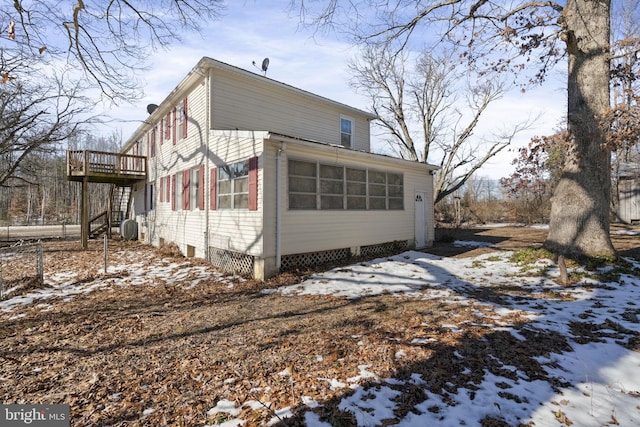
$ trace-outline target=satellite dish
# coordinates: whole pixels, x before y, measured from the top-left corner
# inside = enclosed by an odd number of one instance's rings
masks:
[[[148,104],[147,106],[147,110],[148,114],[152,114],[158,107],[158,105],[154,104]]]
[[[264,58],[261,65],[261,69],[263,72],[265,76],[269,65],[269,58]],[[252,61],[252,64],[257,68],[258,68],[255,61]]]

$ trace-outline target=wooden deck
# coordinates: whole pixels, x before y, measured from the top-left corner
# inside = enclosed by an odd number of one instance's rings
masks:
[[[105,183],[111,183],[121,185],[131,185],[136,182],[145,180],[147,175],[147,160],[145,156],[129,155],[105,152],[84,150],[71,150],[67,152],[67,179],[71,181],[77,181],[82,182],[86,178],[88,182]]]

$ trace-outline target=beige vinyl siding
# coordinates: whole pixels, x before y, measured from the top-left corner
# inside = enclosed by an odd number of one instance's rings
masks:
[[[340,144],[340,115],[354,119],[354,149],[369,151],[369,122],[366,117],[348,109],[342,109],[334,103],[325,102],[321,99],[291,90],[286,90],[270,82],[244,78],[236,74],[216,69],[212,69],[212,129],[266,130],[290,136],[332,144]]]
[[[216,248],[249,254],[255,256],[261,257],[263,248],[263,202],[261,194],[264,184],[263,177],[264,163],[262,157],[264,132],[232,131],[214,131],[210,132],[211,161],[210,168],[247,160],[253,157],[258,157],[258,208],[255,212],[247,209],[218,209],[209,211],[210,239],[210,245]]]
[[[165,242],[174,242],[183,253],[187,254],[187,246],[195,247],[195,257],[206,257],[205,247],[206,213],[201,209],[182,210],[180,205],[176,211],[172,210],[171,200],[166,198],[166,185],[170,185],[172,176],[185,170],[197,168],[202,164],[206,164],[206,143],[202,130],[206,125],[206,91],[203,84],[194,84],[191,89],[174,104],[168,105],[163,105],[162,118],[175,106],[180,106],[183,98],[188,97],[188,134],[185,140],[178,135],[175,146],[171,138],[165,139],[159,128],[156,139],[156,156],[149,159],[149,179],[155,183],[156,201],[153,221],[148,217],[147,226],[140,229],[146,229],[148,241],[157,246],[162,238]],[[163,202],[160,202],[160,176],[165,180]],[[206,172],[204,177],[200,177],[200,185],[206,185]],[[153,122],[154,126],[160,122]]]
[[[427,166],[419,163],[403,162],[401,166],[397,161],[388,161],[382,156],[371,156],[364,158],[346,150],[337,148],[332,152],[287,144],[285,154],[282,161],[282,178],[281,182],[282,202],[282,254],[284,255],[377,244],[397,240],[414,241],[415,221],[414,199],[416,191],[426,192],[431,206],[433,198],[432,179]],[[326,164],[385,171],[403,174],[404,198],[404,210],[288,210],[288,198],[287,159],[317,162]],[[265,212],[265,236],[275,235],[275,207]],[[280,143],[272,142],[265,157],[273,165],[271,169],[275,170],[275,159]],[[267,183],[264,194],[268,200],[275,200],[275,186]],[[427,222],[429,240],[433,240],[433,216],[429,212]],[[275,252],[274,245],[265,239],[265,257],[272,256]]]

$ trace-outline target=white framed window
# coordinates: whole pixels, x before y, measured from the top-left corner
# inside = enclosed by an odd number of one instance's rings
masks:
[[[341,145],[346,147],[353,148],[353,132],[354,124],[352,119],[347,117],[342,116],[340,119],[340,141]]]
[[[203,206],[199,206],[199,198],[201,181],[200,172],[200,167],[195,168],[191,169],[191,177],[190,182],[191,186],[190,193],[190,205],[191,209],[203,209]]]
[[[179,140],[183,139],[184,135],[184,128],[186,111],[185,110],[183,104],[180,105],[176,107],[178,112],[178,117],[176,121],[177,130],[176,137]]]
[[[248,209],[249,195],[249,160],[227,165],[218,168],[218,209]]]

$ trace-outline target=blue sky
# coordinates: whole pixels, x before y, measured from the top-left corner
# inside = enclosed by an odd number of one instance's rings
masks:
[[[183,43],[173,46],[167,51],[158,51],[152,56],[149,69],[143,76],[145,97],[133,105],[110,109],[109,113],[116,121],[98,131],[107,134],[120,129],[125,141],[146,117],[146,104],[161,102],[204,55],[250,71],[262,72],[251,64],[254,60],[258,66],[266,56],[270,61],[267,77],[364,110],[368,110],[368,100],[349,86],[348,62],[357,52],[356,48],[332,35],[312,33],[301,28],[298,17],[287,14],[288,0],[279,0],[266,2],[255,0],[227,1],[227,9],[222,17],[206,26],[203,35],[185,34]],[[527,144],[533,135],[548,135],[558,126],[565,112],[564,83],[560,78],[552,76],[542,87],[529,90],[523,95],[518,88],[513,90],[487,110],[476,134],[478,138],[538,114],[543,115],[531,130],[521,134],[510,151],[506,150],[480,171],[479,176],[497,178],[507,175],[512,169],[510,164],[518,147]],[[374,137],[373,148],[379,150],[385,149]]]

